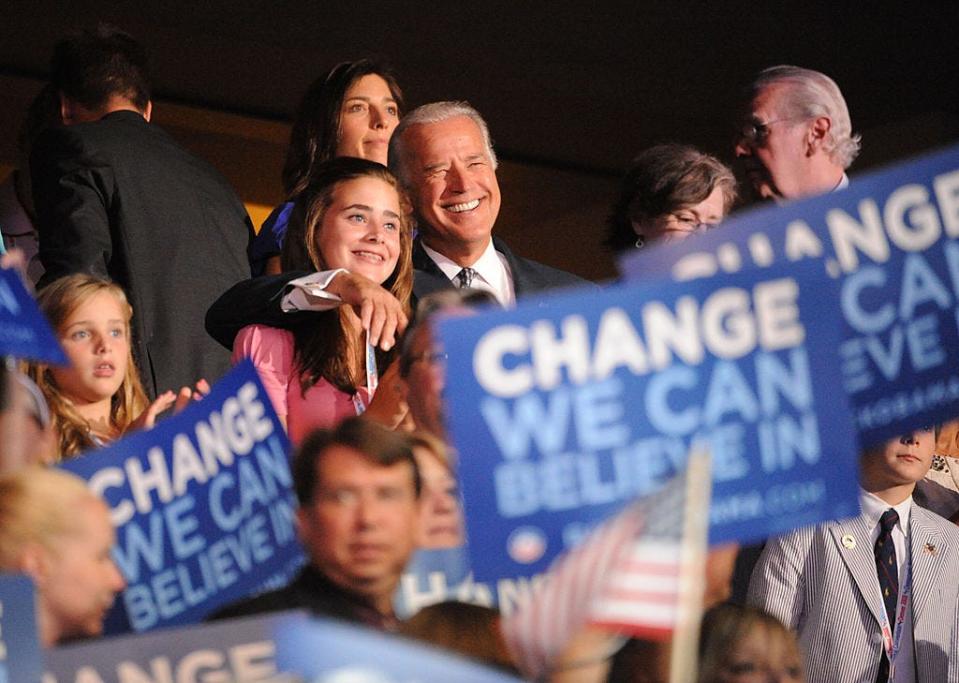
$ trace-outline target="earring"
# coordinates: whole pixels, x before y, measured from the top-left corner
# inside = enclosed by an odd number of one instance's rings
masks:
[[[643,235],[638,235],[636,240],[635,243],[635,248],[638,249],[642,249],[645,245],[645,239]]]

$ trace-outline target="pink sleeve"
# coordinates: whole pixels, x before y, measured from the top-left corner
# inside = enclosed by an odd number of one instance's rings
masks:
[[[241,329],[234,341],[232,360],[234,364],[247,357],[251,359],[278,415],[284,416],[288,415],[287,392],[289,383],[295,380],[294,363],[294,347],[292,334],[288,331],[261,325],[250,325]]]

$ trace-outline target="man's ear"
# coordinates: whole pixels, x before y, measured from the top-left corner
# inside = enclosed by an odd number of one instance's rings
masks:
[[[807,132],[807,156],[810,156],[820,149],[831,127],[831,121],[829,117],[825,116],[821,116],[814,119]]]
[[[142,112],[144,117],[147,122],[150,122],[152,114],[152,101],[148,101],[145,110]]]
[[[60,108],[60,117],[62,125],[71,125],[77,122],[76,117],[76,102],[62,92],[59,92]]]

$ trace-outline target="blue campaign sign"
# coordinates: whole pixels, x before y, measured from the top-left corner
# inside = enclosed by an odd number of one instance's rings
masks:
[[[0,683],[39,683],[41,676],[41,655],[36,614],[35,592],[33,584],[29,578],[22,575],[0,574]]]
[[[100,683],[232,681],[247,683],[273,683],[291,678],[281,676],[277,665],[274,632],[280,626],[307,622],[306,614],[299,612],[288,612],[271,615],[239,619],[207,625],[167,629],[151,633],[106,638],[84,644],[55,648],[45,654],[45,683]]]
[[[406,683],[410,681],[454,681],[466,683],[505,683],[519,681],[514,677],[450,654],[390,635],[332,620],[312,619],[306,623],[278,624],[274,632],[277,648],[277,662],[281,671],[296,674],[309,681],[372,683]]]
[[[503,616],[507,616],[531,597],[533,589],[542,576],[531,577],[524,575],[512,577],[501,576],[494,582],[482,582],[475,580],[470,565],[468,546],[463,545],[454,548],[434,549],[420,549],[416,551],[404,570],[394,601],[394,608],[399,618],[408,618],[425,607],[445,601],[456,601],[497,608]]]
[[[26,290],[17,272],[11,269],[0,269],[0,355],[32,360],[59,365],[67,365],[68,361],[52,329],[31,295]]]
[[[819,301],[836,296],[834,283],[817,264],[797,264],[771,278],[761,271],[691,283],[613,286],[600,293],[567,293],[505,311],[440,321],[440,334],[447,356],[448,429],[456,448],[474,576],[480,581],[539,574],[562,551],[631,499],[656,490],[683,468],[692,443],[706,443],[712,455],[714,483],[710,533],[712,543],[752,540],[823,520],[857,514],[857,447],[845,394],[839,387],[838,320],[834,310],[819,311]]]
[[[760,267],[772,276],[794,261],[814,261],[840,281],[838,295],[822,301],[820,306],[839,309],[843,323],[840,351],[842,383],[851,400],[855,422],[862,444],[869,446],[923,426],[959,416],[959,208],[959,150],[958,146],[854,179],[847,189],[778,207],[772,206],[742,214],[723,224],[722,228],[683,242],[664,245],[630,255],[620,263],[624,276],[631,280],[672,278],[683,281]]]
[[[303,557],[294,529],[295,502],[288,459],[289,442],[251,363],[245,361],[214,386],[210,395],[148,431],[138,432],[106,448],[63,463],[63,467],[86,479],[90,487],[107,501],[119,537],[113,555],[128,584],[106,622],[107,632],[142,631],[171,625],[195,623],[216,608],[259,591],[284,585],[302,563]]]
[[[468,554],[465,545],[451,548],[433,549],[418,549],[413,555],[400,579],[400,584],[394,598],[394,609],[400,618],[407,618],[426,606],[449,600],[464,602],[473,602],[488,606],[492,606],[492,599],[486,586],[473,582],[469,566]]]

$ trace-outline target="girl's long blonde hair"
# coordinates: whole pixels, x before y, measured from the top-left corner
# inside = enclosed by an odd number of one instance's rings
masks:
[[[108,280],[91,274],[79,273],[60,278],[43,289],[37,296],[38,304],[59,336],[64,324],[77,308],[101,292],[108,292],[117,298],[124,313],[127,339],[131,334],[130,323],[133,311],[121,287]],[[71,399],[64,395],[54,379],[49,364],[31,362],[27,366],[27,373],[41,389],[49,405],[53,424],[58,434],[58,460],[69,458],[98,445],[92,436],[89,423],[80,415]],[[125,432],[130,425],[146,408],[148,403],[132,353],[132,339],[126,365],[125,378],[111,401],[110,423],[117,433]]]

